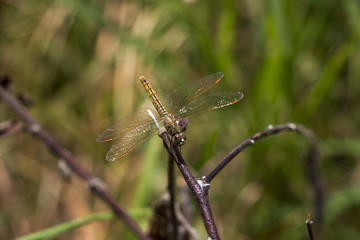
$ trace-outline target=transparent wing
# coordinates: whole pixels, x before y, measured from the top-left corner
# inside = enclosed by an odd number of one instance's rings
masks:
[[[126,155],[132,151],[138,146],[147,140],[155,135],[158,131],[157,127],[153,123],[149,123],[145,125],[141,125],[136,128],[129,131],[127,133],[116,139],[115,143],[112,146],[106,156],[106,160],[109,161],[114,161],[122,158]]]
[[[105,142],[115,140],[114,144],[109,151],[106,156],[106,160],[110,161],[114,161],[122,158],[133,150],[139,145],[150,138],[155,135],[162,126],[162,122],[159,117],[154,114],[155,110],[146,109],[142,109],[137,111],[131,115],[123,118],[114,125],[108,129],[98,136],[97,141],[100,142]]]
[[[221,72],[217,72],[204,77],[197,80],[189,83],[173,91],[166,96],[165,99],[166,106],[171,113],[175,113],[179,111],[183,106],[187,105],[195,99],[209,90],[219,82],[223,78],[224,74]]]
[[[152,112],[154,117],[159,124],[163,123],[155,110],[147,109],[141,109],[121,119],[115,124],[111,127],[106,130],[97,137],[96,142],[106,142],[114,140],[121,137],[131,131],[137,131],[141,132],[143,129],[139,126],[146,126],[149,124],[155,124],[153,117],[149,114],[148,110]]]
[[[239,101],[243,98],[243,93],[239,92],[223,92],[221,93],[211,94],[200,97],[195,99],[188,104],[179,109],[178,112],[174,113],[175,116],[181,118],[189,118],[197,115],[203,112],[224,107],[235,103]]]

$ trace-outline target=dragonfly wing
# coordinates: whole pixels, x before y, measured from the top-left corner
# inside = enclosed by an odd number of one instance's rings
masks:
[[[106,142],[114,140],[116,141],[109,151],[105,159],[109,161],[114,161],[120,159],[133,150],[139,145],[156,134],[158,130],[161,130],[163,123],[158,115],[155,110],[147,109],[141,109],[128,116],[121,119],[114,125],[106,130],[95,139],[99,142]]]
[[[158,129],[154,123],[147,123],[149,124],[145,124],[138,126],[122,135],[121,137],[117,138],[114,144],[109,151],[106,156],[106,160],[109,161],[114,161],[122,158],[136,148],[136,147],[155,135],[158,131]]]
[[[200,97],[195,99],[188,104],[179,109],[177,113],[176,114],[177,117],[184,118],[189,118],[197,115],[203,112],[224,107],[235,103],[239,101],[243,98],[243,93],[239,92],[223,92],[221,93],[211,94]]]
[[[106,142],[114,140],[120,138],[125,135],[126,135],[130,132],[142,131],[138,127],[142,126],[145,127],[149,124],[155,124],[155,119],[158,124],[161,124],[162,122],[155,110],[147,109],[140,109],[132,114],[121,119],[111,127],[106,130],[97,137],[96,142]],[[149,110],[152,114],[152,117],[149,113]]]
[[[196,98],[206,92],[214,86],[223,78],[224,74],[222,72],[218,72],[206,76],[195,81],[189,83],[181,87],[176,89],[170,93],[166,96],[165,101],[170,112],[174,113],[179,111],[179,109],[193,101]]]

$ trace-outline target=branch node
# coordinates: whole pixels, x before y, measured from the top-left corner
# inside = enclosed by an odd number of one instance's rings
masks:
[[[57,166],[61,174],[66,180],[71,181],[72,177],[72,171],[71,167],[67,164],[65,160],[61,159],[58,162]]]
[[[297,129],[297,125],[293,123],[289,123],[288,125],[291,130],[296,130]]]
[[[107,188],[103,181],[100,179],[96,177],[93,177],[88,180],[88,184],[89,188],[93,191],[95,190],[96,191],[103,192],[107,190]]]
[[[30,125],[29,125],[28,129],[30,133],[34,134],[38,134],[41,130],[41,126],[38,124],[32,124]]]
[[[204,189],[206,191],[208,191],[209,187],[210,189],[210,184],[206,182],[206,176],[202,176],[201,179],[197,179],[197,182],[198,184],[201,188],[204,193]]]
[[[0,78],[0,84],[4,89],[8,90],[10,88],[12,81],[13,80],[9,79],[11,78],[5,75],[1,75]]]
[[[311,219],[311,215],[309,211],[307,217],[307,218],[305,222],[307,227],[308,232],[309,240],[315,240],[315,239],[312,227],[313,221]]]
[[[313,223],[312,219],[311,221],[311,216],[310,211],[307,216],[307,218],[305,222],[307,225],[312,225]]]

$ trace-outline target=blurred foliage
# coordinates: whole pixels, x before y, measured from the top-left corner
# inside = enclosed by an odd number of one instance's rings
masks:
[[[170,1],[120,1],[72,0],[56,1],[0,1],[0,73],[11,77],[14,83],[12,91],[33,97],[34,105],[30,110],[33,116],[76,156],[79,162],[97,176],[103,178],[120,204],[127,209],[140,208],[148,209],[166,189],[166,157],[159,139],[155,138],[121,161],[110,163],[103,160],[110,145],[95,143],[96,135],[124,115],[150,104],[136,77],[144,74],[158,91],[165,93],[196,78],[218,71],[225,72],[225,78],[214,91],[241,91],[246,95],[242,101],[230,107],[207,113],[192,120],[187,130],[188,142],[182,149],[185,158],[198,177],[204,175],[228,152],[246,138],[268,126],[288,122],[303,124],[317,135],[321,153],[321,168],[326,197],[324,223],[315,222],[314,230],[318,239],[360,239],[360,200],[359,128],[360,72],[360,14],[359,1],[353,0],[292,1],[288,0],[202,1],[198,0]],[[307,152],[307,143],[297,135],[285,133],[262,141],[244,152],[214,180],[210,194],[212,208],[222,239],[306,239],[307,234],[304,222],[308,211],[313,209],[312,197],[304,172],[304,162]],[[71,184],[63,180],[57,171],[54,156],[36,139],[23,133],[0,138],[0,213],[0,239],[17,237],[108,209],[105,205],[90,193],[81,180],[75,177]],[[56,239],[134,239],[119,220],[90,223]],[[193,225],[205,240],[206,234],[198,213],[194,210]],[[1,103],[1,121],[14,118],[12,113]],[[136,218],[144,229],[148,228],[149,217]]]

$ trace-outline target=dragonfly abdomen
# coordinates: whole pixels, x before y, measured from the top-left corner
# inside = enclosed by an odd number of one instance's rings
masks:
[[[146,80],[144,76],[140,76],[139,79],[141,82],[145,90],[154,106],[157,111],[161,117],[164,117],[168,115],[168,113],[165,108],[163,104],[161,102],[156,92]]]

